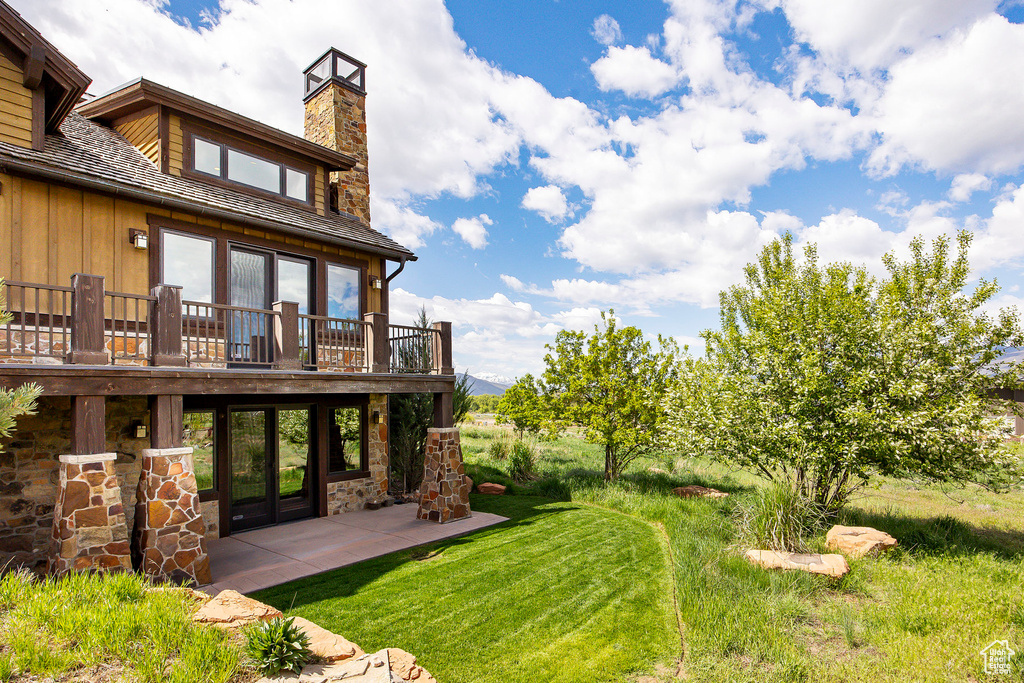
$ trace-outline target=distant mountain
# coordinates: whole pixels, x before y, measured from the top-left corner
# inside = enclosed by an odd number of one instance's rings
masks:
[[[483,372],[479,372],[475,375],[470,375],[479,379],[496,385],[503,386],[506,388],[510,387],[515,383],[515,379],[493,373]]]
[[[484,377],[507,379],[487,373],[481,373],[482,376],[469,375],[471,384],[470,394],[475,396],[480,395],[494,395],[501,396],[513,383],[490,381]],[[462,376],[460,371],[459,376]]]

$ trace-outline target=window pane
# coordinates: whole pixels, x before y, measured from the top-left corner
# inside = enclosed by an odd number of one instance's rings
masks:
[[[279,455],[279,495],[281,499],[292,497],[309,498],[309,475],[312,474],[308,471],[310,448],[310,411],[307,407],[299,409],[282,409],[278,411]]]
[[[328,458],[329,473],[335,473],[362,469],[361,456],[362,448],[361,427],[362,409],[358,407],[332,408],[330,414]]]
[[[330,69],[331,67],[330,56],[326,56],[307,74],[306,83],[306,90],[305,94],[307,94],[317,87],[325,80],[330,77]]]
[[[299,303],[299,314],[309,314],[310,268],[309,262],[278,258],[278,289],[277,300],[282,301],[293,301]]]
[[[359,317],[360,300],[359,283],[359,270],[332,264],[327,264],[327,282],[328,316],[336,318],[355,319]]]
[[[197,138],[193,138],[194,143],[193,150],[193,164],[195,170],[220,177],[221,175],[221,149],[219,145]]]
[[[278,165],[233,149],[228,149],[228,176],[230,180],[275,193],[280,194],[281,169]]]
[[[170,232],[162,232],[163,284],[182,286],[182,300],[209,303],[213,301],[213,242],[206,239],[196,238]]]
[[[288,197],[304,202],[308,201],[308,174],[290,168],[286,168],[286,193]]]
[[[263,254],[232,249],[230,253],[231,258],[230,279],[230,305],[259,309],[265,309],[267,305],[266,287],[267,265],[267,256]]]
[[[210,490],[215,488],[215,472],[213,455],[214,447],[214,414],[212,410],[203,412],[184,412],[182,442],[183,446],[192,447],[196,480],[198,491]]]

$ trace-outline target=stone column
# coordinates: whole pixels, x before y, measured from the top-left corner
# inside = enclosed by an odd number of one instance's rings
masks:
[[[49,573],[58,576],[74,571],[131,571],[132,567],[124,512],[115,467],[116,453],[83,455],[60,455],[58,494],[54,511],[52,533],[53,545],[49,565]]]
[[[212,582],[205,538],[205,524],[202,517],[193,464],[193,449],[189,447],[144,449],[137,498],[132,550],[135,561],[143,573],[155,580],[204,585]]]
[[[470,517],[469,488],[465,482],[459,430],[455,428],[443,429],[430,427],[427,434],[423,482],[420,489],[421,495],[417,518],[443,523]]]

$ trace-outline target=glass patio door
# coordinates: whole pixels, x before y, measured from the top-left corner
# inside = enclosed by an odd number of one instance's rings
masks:
[[[271,485],[276,475],[271,466],[275,461],[273,408],[257,409],[233,409],[229,411],[229,454],[231,466],[230,502],[231,532],[274,523],[277,497]]]
[[[278,434],[277,439],[277,487],[279,512],[277,521],[286,521],[311,516],[313,512],[313,501],[312,488],[316,474],[313,468],[312,450],[315,446],[312,427],[312,412],[309,406],[293,407],[277,409]]]
[[[230,272],[229,305],[248,309],[268,310],[271,305],[269,288],[271,261],[269,254],[232,247],[230,254]],[[270,361],[269,348],[270,322],[269,315],[250,311],[231,311],[230,358],[234,361],[244,363],[266,363]]]

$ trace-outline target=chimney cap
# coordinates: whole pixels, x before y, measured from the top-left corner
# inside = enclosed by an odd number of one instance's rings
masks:
[[[303,71],[304,81],[304,102],[313,97],[330,83],[334,82],[360,95],[365,95],[365,64],[333,47],[328,50]]]

